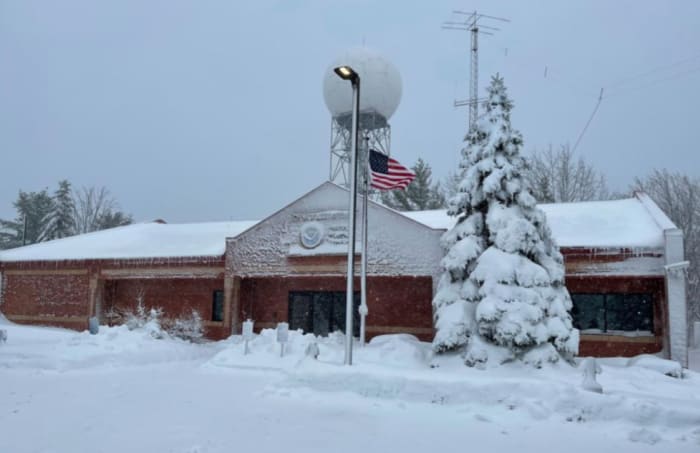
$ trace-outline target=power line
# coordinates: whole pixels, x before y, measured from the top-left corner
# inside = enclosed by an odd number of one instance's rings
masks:
[[[664,82],[681,78],[691,74],[696,73],[700,71],[700,67],[694,68],[678,72],[668,76],[659,79],[653,80],[647,83],[634,87],[618,89],[617,91],[613,91],[613,93],[605,96],[607,98],[614,97],[618,96],[627,92],[632,92],[647,88]]]
[[[580,142],[587,130],[598,110],[603,98],[603,93],[604,89],[602,87],[596,104],[593,111],[578,138],[572,149],[572,153],[574,153]]]
[[[700,59],[700,53],[695,55],[675,62],[667,65],[657,67],[653,69],[631,76],[623,78],[607,86],[608,89],[618,87],[616,86],[624,85],[635,80],[646,77],[647,76],[659,72]]]

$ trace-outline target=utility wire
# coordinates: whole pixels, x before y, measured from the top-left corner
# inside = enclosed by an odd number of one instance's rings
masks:
[[[608,85],[607,88],[609,89],[628,84],[628,83],[668,69],[685,64],[686,63],[693,62],[700,59],[700,53],[693,56],[667,65],[657,67],[648,71],[631,76],[620,79],[617,81]]]
[[[650,81],[650,82],[641,86],[626,88],[626,86],[636,81],[664,71],[694,62],[700,59],[700,54],[696,54],[690,57],[640,73],[620,79],[612,83],[607,85],[607,89],[614,88],[619,88],[611,94],[603,95],[605,87],[601,88],[594,108],[584,127],[578,137],[572,149],[572,154],[577,148],[588,129],[598,110],[603,99],[616,96],[627,91],[635,91],[668,81],[680,78],[700,71],[700,67],[684,70],[663,78]],[[591,95],[591,93],[586,89],[572,85],[570,81],[566,80],[559,71],[553,71],[549,65],[544,65],[544,72],[543,77],[563,84],[573,92],[580,94]],[[522,68],[531,69],[534,65],[529,62],[518,61],[519,59],[506,54],[506,58],[513,64]]]
[[[604,89],[602,87],[596,104],[592,113],[583,129],[580,134],[577,140],[572,149],[572,154],[575,152],[578,146],[592,121],[598,110],[603,98],[603,93]]]
[[[647,83],[634,87],[618,89],[611,94],[607,94],[605,98],[615,97],[628,92],[632,92],[647,88],[658,84],[672,80],[678,79],[686,76],[700,71],[700,67],[696,67],[691,69],[679,72],[659,79],[653,80]]]

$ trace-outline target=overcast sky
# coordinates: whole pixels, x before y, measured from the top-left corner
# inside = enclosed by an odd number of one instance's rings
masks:
[[[403,98],[392,120],[392,156],[409,165],[422,156],[440,178],[454,168],[467,121],[467,109],[454,109],[453,99],[467,97],[469,66],[467,32],[440,30],[441,21],[454,19],[452,9],[474,10],[511,19],[495,36],[481,38],[480,71],[482,93],[490,75],[500,71],[514,101],[513,125],[524,134],[525,150],[575,142],[595,107],[601,87],[605,96],[576,152],[607,174],[611,188],[622,190],[637,176],[664,167],[700,177],[700,89],[700,2],[696,1],[400,1],[145,1],[56,1],[0,0],[0,218],[12,218],[18,190],[54,189],[60,179],[69,179],[75,186],[106,185],[124,208],[140,222],[160,218],[175,222],[263,218],[328,178],[330,119],[322,97],[322,79],[326,68],[344,49],[365,44],[393,61],[403,77]]]

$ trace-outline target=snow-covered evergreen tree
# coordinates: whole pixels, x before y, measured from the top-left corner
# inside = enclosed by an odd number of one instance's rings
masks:
[[[495,76],[489,87],[484,116],[467,137],[460,164],[461,180],[458,193],[450,199],[448,214],[459,217],[456,226],[444,234],[442,241],[446,254],[442,261],[444,271],[433,304],[436,333],[433,343],[435,353],[459,351],[468,366],[483,366],[519,359],[539,367],[545,361],[555,362],[561,357],[569,359],[578,351],[578,331],[573,328],[569,312],[572,304],[564,283],[563,258],[553,241],[543,212],[538,209],[525,177],[526,163],[520,154],[522,138],[519,132],[511,128],[510,115],[512,104],[508,98],[502,77]]]
[[[75,234],[75,224],[73,214],[75,208],[72,196],[70,183],[66,180],[59,181],[59,186],[53,197],[53,204],[52,209],[47,216],[43,229],[39,237],[39,241],[45,241],[67,237]]]
[[[47,188],[37,192],[25,192],[20,189],[18,198],[13,204],[18,215],[14,221],[0,219],[0,249],[4,249],[22,246],[32,244],[39,241],[40,236],[45,227],[46,219],[53,208],[53,199],[48,193]]]

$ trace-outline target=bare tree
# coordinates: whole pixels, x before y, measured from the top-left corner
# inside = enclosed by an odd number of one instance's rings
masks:
[[[645,191],[669,217],[684,233],[684,250],[686,258],[691,263],[687,273],[688,313],[689,321],[700,320],[700,178],[692,178],[678,172],[672,173],[665,169],[663,170],[655,170],[649,175],[644,178],[636,178],[632,189]]]
[[[118,226],[130,224],[132,220],[131,216],[120,211],[116,201],[105,187],[92,187],[83,187],[79,190],[74,192],[74,209],[73,214],[76,232],[78,234],[90,232]]]
[[[554,151],[551,145],[546,151],[534,151],[529,159],[528,179],[534,196],[540,203],[555,202],[571,202],[607,199],[609,196],[605,176],[588,163],[581,157],[576,159],[568,145],[560,146],[559,151]]]

